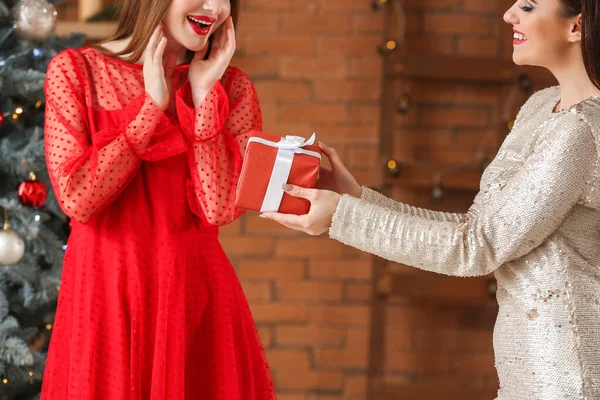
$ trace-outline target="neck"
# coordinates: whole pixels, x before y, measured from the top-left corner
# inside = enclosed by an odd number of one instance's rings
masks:
[[[567,109],[574,105],[579,103],[593,96],[600,96],[600,89],[594,86],[587,73],[580,53],[579,56],[571,58],[577,60],[572,62],[550,69],[560,85],[561,93],[560,103],[558,108],[561,110]]]
[[[176,65],[186,64],[190,62],[187,55],[187,49],[183,46],[182,46],[173,39],[169,39],[167,47],[165,50],[165,55],[172,53],[177,55],[176,61]]]

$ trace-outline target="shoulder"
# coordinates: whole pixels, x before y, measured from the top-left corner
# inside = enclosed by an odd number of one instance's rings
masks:
[[[552,86],[538,91],[531,95],[525,103],[522,108],[522,110],[533,111],[537,109],[546,105],[550,105],[550,103],[554,101],[558,101],[560,94],[560,88],[557,86]]]
[[[249,76],[239,68],[233,66],[229,66],[225,72],[221,80],[221,83],[227,94],[230,96],[238,94],[253,94],[255,90],[251,80]]]

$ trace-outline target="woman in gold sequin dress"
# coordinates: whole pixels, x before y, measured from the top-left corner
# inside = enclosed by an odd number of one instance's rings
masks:
[[[553,73],[560,85],[535,93],[521,109],[513,129],[482,177],[480,190],[467,214],[453,214],[420,209],[394,201],[359,185],[345,168],[333,149],[321,146],[332,162],[332,170],[324,170],[321,191],[288,186],[288,193],[311,200],[311,213],[301,217],[276,214],[263,215],[294,229],[317,235],[328,230],[330,237],[349,245],[394,261],[437,273],[463,277],[483,275],[494,272],[498,283],[499,312],[494,332],[495,357],[500,384],[497,400],[529,400],[600,399],[600,168],[599,164],[600,126],[600,3],[596,0],[519,0],[504,14],[505,21],[514,26],[514,59],[516,63],[546,67]]]

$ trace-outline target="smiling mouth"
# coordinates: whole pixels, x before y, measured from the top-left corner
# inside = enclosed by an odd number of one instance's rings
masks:
[[[195,25],[201,29],[210,29],[210,27],[214,24],[213,20],[206,17],[202,18],[189,16],[187,18],[191,23]]]
[[[527,37],[522,33],[517,31],[513,31],[513,42],[518,43],[522,43],[526,41],[527,41]]]

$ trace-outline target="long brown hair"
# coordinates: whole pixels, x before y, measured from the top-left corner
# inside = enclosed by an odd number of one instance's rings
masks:
[[[600,89],[600,2],[597,0],[561,0],[563,7],[563,13],[565,17],[571,18],[581,14],[582,18],[582,52],[586,71],[590,79],[595,86]]]
[[[172,0],[123,0],[115,33],[92,47],[102,52],[109,54],[117,58],[124,55],[129,54],[123,61],[133,63],[141,59],[143,53],[154,31],[158,25],[164,18],[170,5]],[[131,37],[131,39],[125,48],[117,52],[113,52],[101,46],[102,44],[116,40],[120,40]],[[231,6],[231,15],[235,25],[239,14],[239,5],[238,0],[230,0]]]

